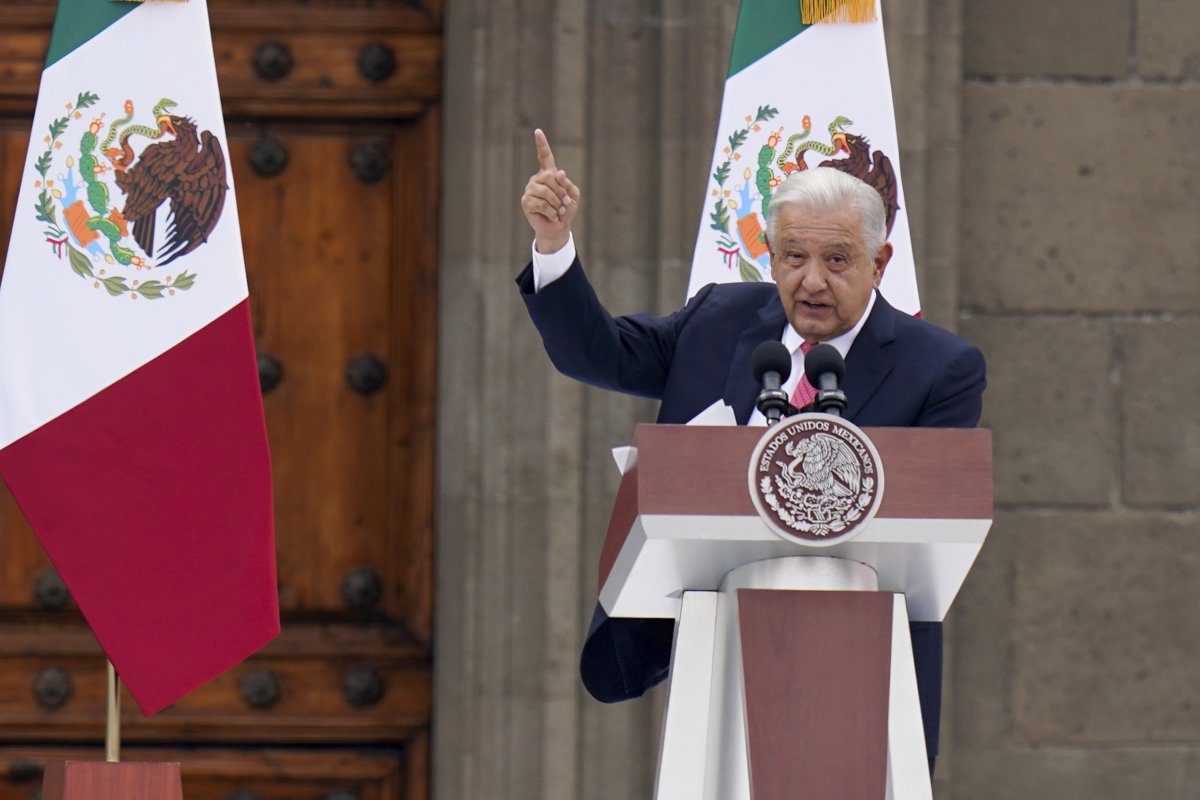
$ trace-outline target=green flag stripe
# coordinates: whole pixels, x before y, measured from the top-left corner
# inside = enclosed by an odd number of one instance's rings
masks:
[[[114,2],[110,0],[60,0],[57,11],[45,64],[48,68],[116,22],[140,4],[135,2]]]
[[[810,27],[801,21],[800,0],[742,0],[739,10],[727,78],[731,77]]]

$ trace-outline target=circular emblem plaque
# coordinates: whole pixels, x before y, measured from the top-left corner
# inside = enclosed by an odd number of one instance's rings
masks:
[[[773,532],[786,539],[806,545],[831,545],[852,538],[872,519],[882,498],[884,479],[882,463],[873,444],[860,428],[839,417],[825,414],[805,414],[792,417],[767,430],[756,446],[750,462],[748,479],[751,498],[759,514]]]

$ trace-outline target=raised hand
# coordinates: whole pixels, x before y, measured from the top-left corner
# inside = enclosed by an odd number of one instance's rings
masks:
[[[553,253],[564,247],[569,239],[571,224],[578,210],[581,193],[578,187],[568,179],[565,171],[558,169],[547,138],[541,129],[535,129],[534,136],[540,170],[529,179],[521,199],[522,210],[535,234],[535,245],[539,253]]]

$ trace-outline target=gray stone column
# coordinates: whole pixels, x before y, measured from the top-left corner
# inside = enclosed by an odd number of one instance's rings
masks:
[[[511,281],[528,256],[531,237],[517,200],[536,164],[531,129],[546,129],[558,160],[585,192],[575,235],[596,289],[614,313],[673,310],[682,302],[705,189],[736,9],[735,2],[532,0],[450,0],[447,5],[446,101],[440,318],[438,579],[436,612],[434,792],[436,800],[496,800],[648,798],[654,780],[662,694],[616,706],[600,706],[585,695],[577,678],[578,649],[595,599],[596,563],[618,477],[607,449],[626,440],[637,422],[653,420],[654,404],[585,388],[553,373]],[[954,318],[956,237],[947,235],[937,217],[957,213],[958,0],[890,0],[885,5],[908,198],[927,314],[944,322]]]

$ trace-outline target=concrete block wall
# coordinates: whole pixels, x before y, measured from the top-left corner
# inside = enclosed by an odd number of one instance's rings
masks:
[[[963,6],[963,104],[961,252],[958,307],[960,332],[982,345],[990,366],[983,424],[995,430],[997,523],[952,615],[953,701],[947,713],[954,734],[940,798],[1200,798],[1200,404],[1194,399],[1200,390],[1200,145],[1200,4],[1190,0],[971,0]]]

